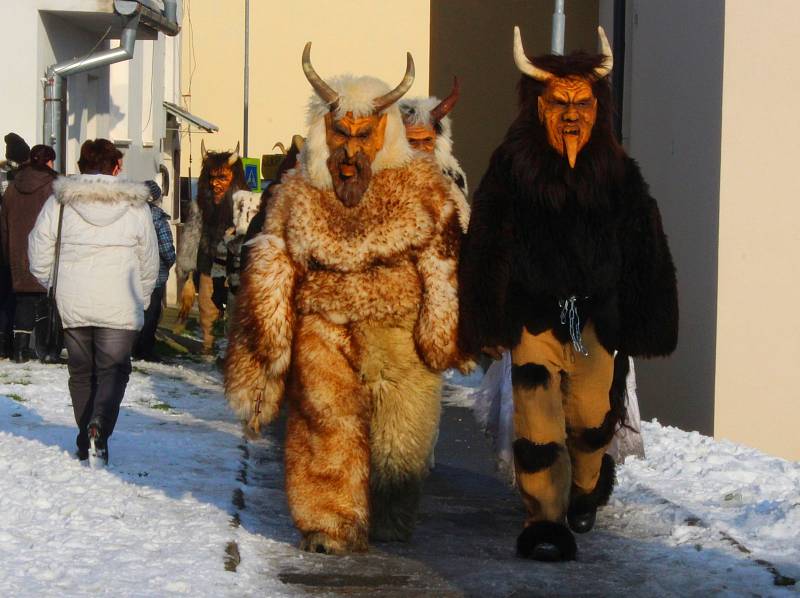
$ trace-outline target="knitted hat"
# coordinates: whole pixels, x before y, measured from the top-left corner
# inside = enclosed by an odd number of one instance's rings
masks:
[[[25,162],[29,159],[30,151],[29,145],[17,134],[12,132],[7,134],[4,138],[6,145],[5,157],[8,160],[21,164]]]
[[[155,181],[151,180],[148,180],[143,183],[149,188],[150,196],[150,201],[156,203],[160,201],[162,197],[162,191],[159,185]]]

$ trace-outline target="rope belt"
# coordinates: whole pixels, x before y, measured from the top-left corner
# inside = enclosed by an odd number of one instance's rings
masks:
[[[583,344],[581,333],[580,318],[576,304],[577,298],[574,294],[568,298],[559,300],[559,306],[561,309],[560,320],[561,324],[567,324],[567,318],[569,321],[569,331],[574,350],[579,353],[585,356],[589,355],[588,351]]]

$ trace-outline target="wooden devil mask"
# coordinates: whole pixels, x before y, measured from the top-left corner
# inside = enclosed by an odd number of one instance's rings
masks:
[[[207,170],[208,184],[214,199],[215,203],[219,203],[225,195],[236,177],[234,170],[239,160],[239,144],[238,142],[235,150],[228,155],[221,153],[207,151],[203,140],[201,140],[201,152],[203,163],[203,169]]]
[[[574,168],[579,153],[589,141],[597,116],[597,101],[592,88],[593,82],[609,75],[613,67],[612,51],[602,27],[597,27],[604,59],[602,65],[598,66],[590,76],[559,76],[536,66],[526,57],[522,43],[519,28],[514,28],[514,56],[517,67],[523,74],[544,83],[545,87],[538,99],[538,113],[539,119],[546,131],[548,141],[553,149],[568,160],[570,167]]]
[[[430,110],[429,118],[413,118],[402,109],[407,139],[412,148],[416,150],[431,153],[435,151],[437,137],[441,130],[441,121],[453,108],[459,99],[460,89],[458,78],[454,77],[453,85],[450,94],[438,104]]]
[[[342,99],[338,93],[315,72],[310,60],[311,41],[303,50],[302,64],[305,75],[315,92],[328,106],[329,110],[325,116],[326,143],[330,154],[327,165],[332,178],[335,195],[348,207],[356,205],[367,188],[371,177],[371,165],[384,145],[387,123],[387,109],[400,99],[413,84],[415,74],[413,58],[407,53],[406,73],[398,86],[389,92],[372,99],[369,113],[355,114],[352,110],[340,115],[339,108]]]

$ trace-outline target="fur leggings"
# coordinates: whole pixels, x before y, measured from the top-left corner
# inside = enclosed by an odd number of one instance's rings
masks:
[[[369,538],[384,540],[407,540],[413,531],[422,481],[427,471],[427,459],[432,449],[439,420],[441,377],[427,368],[419,359],[410,328],[364,324],[336,325],[318,316],[302,316],[296,331],[292,370],[288,389],[289,407],[285,450],[287,495],[294,522],[304,536],[303,547],[308,550],[332,553],[366,550]]]

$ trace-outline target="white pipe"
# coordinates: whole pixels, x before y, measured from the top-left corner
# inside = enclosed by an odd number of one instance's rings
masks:
[[[133,56],[140,16],[137,11],[127,22],[121,34],[119,47],[98,52],[82,58],[70,60],[65,62],[50,66],[47,71],[45,82],[44,101],[44,143],[51,145],[56,153],[54,169],[59,172],[63,172],[65,155],[63,126],[64,112],[64,78],[68,76],[126,60],[130,60]]]
[[[554,13],[552,17],[551,53],[557,55],[564,55],[565,24],[564,0],[555,0],[555,4]]]

